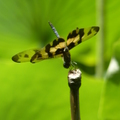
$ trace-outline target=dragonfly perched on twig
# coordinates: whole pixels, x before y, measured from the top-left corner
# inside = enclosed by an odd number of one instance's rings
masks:
[[[41,48],[35,49],[27,50],[19,53],[13,56],[12,59],[14,61],[19,63],[24,62],[28,62],[35,63],[40,61],[43,60],[51,58],[59,57],[63,57],[64,61],[64,64],[63,64],[65,68],[69,68],[72,64],[71,60],[71,56],[69,50],[70,50],[74,47],[86,40],[92,37],[98,33],[99,29],[99,27],[97,26],[91,26],[93,27],[84,28],[80,28],[82,29],[77,28],[68,34],[67,39],[67,41],[65,41],[65,39],[61,37],[59,37],[58,33],[57,36],[58,38],[55,39],[44,47],[40,49]]]

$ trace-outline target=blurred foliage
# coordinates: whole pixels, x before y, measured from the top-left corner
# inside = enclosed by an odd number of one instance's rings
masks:
[[[120,91],[119,93],[120,89],[120,55],[119,57],[120,51],[120,40],[119,40],[115,42],[113,46],[113,57],[112,57],[108,68],[106,72],[104,85],[103,89],[103,93],[101,97],[100,104],[99,112],[101,116],[100,117],[104,119],[113,120],[119,120],[120,118],[120,103],[119,105],[120,97]]]
[[[63,65],[61,58],[50,60],[46,60],[41,62],[37,64],[26,63],[20,64],[14,63],[11,59],[12,56],[17,53],[24,50],[34,48],[40,48],[49,42],[50,42],[56,38],[48,24],[48,21],[51,21],[56,28],[60,36],[66,38],[69,33],[77,27],[82,28],[88,27],[96,25],[96,14],[98,14],[96,10],[96,2],[98,1],[92,0],[93,1],[85,0],[73,0],[66,1],[60,0],[48,0],[44,1],[36,0],[20,0],[22,1],[14,0],[0,0],[0,46],[0,64],[1,68],[0,73],[0,93],[1,97],[0,102],[0,120],[40,120],[38,119],[45,120],[49,118],[53,120],[66,120],[70,119],[69,89],[67,85],[67,76],[68,70],[64,69],[62,63]],[[96,38],[98,37],[94,37],[89,40],[74,48],[71,52],[72,60],[76,61],[83,72],[82,76],[82,85],[80,89],[80,106],[81,118],[84,120],[98,120],[98,109],[101,111],[107,110],[111,107],[114,111],[115,108],[108,105],[108,109],[102,109],[106,103],[106,102],[99,107],[99,102],[106,96],[110,98],[110,94],[106,92],[113,88],[112,84],[107,84],[102,81],[97,81],[93,76],[96,62]],[[120,10],[119,6],[120,2],[119,0],[114,1],[110,0],[105,2],[105,46],[104,54],[105,70],[106,70],[112,55],[115,54],[119,59],[119,47],[111,49],[113,45],[113,43],[119,39],[120,26],[119,17]],[[117,105],[119,97],[115,97],[114,102]],[[104,89],[105,96],[101,96],[101,90]],[[106,89],[102,88],[103,84],[108,85]],[[120,116],[119,115],[114,114],[116,118]],[[106,113],[102,116],[110,115]],[[107,103],[109,99],[106,99]],[[114,92],[116,91],[114,88]]]

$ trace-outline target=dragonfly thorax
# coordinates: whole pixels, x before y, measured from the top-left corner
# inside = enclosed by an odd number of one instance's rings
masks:
[[[66,68],[69,68],[70,66],[71,58],[69,50],[67,46],[66,46],[63,51],[63,56],[64,62],[63,66]]]

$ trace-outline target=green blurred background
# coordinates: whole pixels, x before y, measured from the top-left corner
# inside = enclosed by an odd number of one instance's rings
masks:
[[[56,37],[48,24],[48,20],[52,22],[61,37],[67,38],[68,33],[77,28],[75,27],[83,28],[98,25],[96,26],[100,26],[100,31],[96,36],[74,48],[71,52],[72,60],[77,62],[82,72],[82,85],[80,89],[80,111],[82,120],[120,120],[120,91],[120,84],[119,80],[120,74],[119,66],[120,60],[119,53],[120,55],[120,26],[120,0],[108,0],[104,1],[100,0],[56,0],[48,0],[44,1],[36,0],[0,0],[0,69],[0,120],[45,120],[49,119],[54,120],[71,120],[70,109],[70,100],[69,89],[67,80],[68,70],[63,68],[63,62],[61,58],[52,59],[43,61],[39,63],[34,64],[28,63],[23,63],[19,64],[12,61],[11,58],[15,54],[24,50],[35,48],[40,48],[55,39]],[[112,73],[109,66],[113,63],[112,68]]]

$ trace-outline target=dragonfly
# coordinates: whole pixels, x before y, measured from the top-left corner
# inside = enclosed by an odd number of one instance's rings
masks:
[[[59,37],[55,39],[51,42],[42,48],[40,49],[41,48],[36,49],[32,49],[21,52],[13,56],[12,59],[13,61],[18,63],[27,62],[36,63],[46,59],[54,58],[58,57],[62,57],[64,61],[63,66],[65,67],[63,68],[68,68],[72,65],[71,56],[69,51],[74,47],[88,39],[96,35],[98,32],[100,28],[97,26],[91,26],[93,27],[83,28],[79,29],[78,26],[76,29],[69,33],[67,37],[67,41],[66,42],[64,38],[57,36]]]

